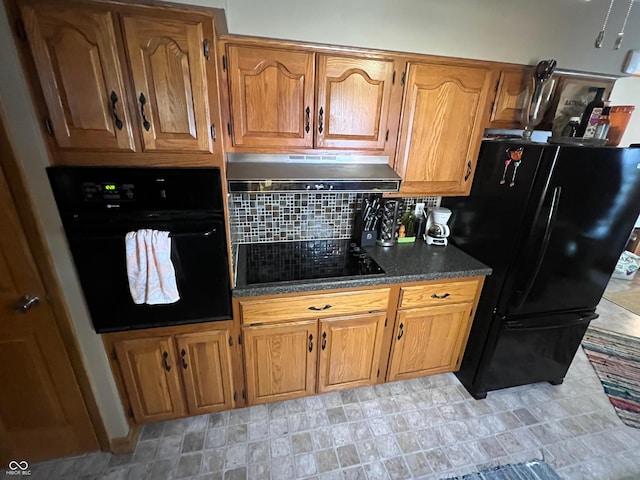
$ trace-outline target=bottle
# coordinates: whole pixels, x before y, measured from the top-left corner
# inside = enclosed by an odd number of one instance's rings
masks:
[[[594,138],[599,139],[606,139],[609,129],[610,125],[610,121],[609,116],[611,108],[608,104],[610,102],[605,102],[605,106],[599,119],[596,129],[595,133]]]
[[[598,88],[595,97],[586,107],[581,119],[580,127],[577,133],[576,137],[592,138],[594,135],[598,120],[604,106],[604,102],[602,97],[606,88]]]
[[[571,117],[569,122],[564,128],[561,135],[564,137],[576,137],[578,130],[580,126],[580,117],[574,116],[576,117]]]

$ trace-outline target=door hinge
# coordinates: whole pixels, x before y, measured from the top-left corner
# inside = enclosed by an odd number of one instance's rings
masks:
[[[406,71],[403,71],[401,78],[401,85],[403,86],[405,85],[406,75]]]
[[[228,342],[229,344],[229,346],[233,346],[233,340],[232,336],[229,336]]]
[[[23,22],[21,19],[17,19],[15,24],[16,32],[17,37],[22,41],[27,41],[27,36],[25,27]]]
[[[211,137],[214,142],[216,141],[217,137],[216,128],[215,124],[211,124],[210,130],[211,134]]]
[[[392,77],[392,85],[395,84],[396,75],[396,71],[394,69]]]
[[[494,90],[496,92],[498,91],[498,87],[499,87],[500,80],[498,80],[500,79],[496,80],[496,82]]]
[[[128,414],[130,418],[134,418],[134,414],[131,406],[130,408],[129,406],[128,410]]]
[[[384,328],[385,327],[387,327],[387,318],[385,318]]]
[[[241,333],[238,337],[238,344],[241,345],[242,345],[242,337]]]
[[[496,102],[491,102],[490,109],[490,115],[492,115],[494,111],[495,103]]]
[[[226,56],[224,55],[223,54],[222,59],[223,70],[226,71],[228,70],[228,66]]]
[[[203,42],[203,53],[206,60],[209,60],[210,56],[210,43],[208,39],[204,39]]]
[[[245,401],[246,399],[246,393],[244,389],[242,391],[242,397]]]
[[[234,402],[237,401],[237,392],[234,391],[233,398]]]
[[[378,368],[377,372],[377,376],[378,378],[380,374],[380,370]]]
[[[227,125],[228,133],[230,138],[232,135],[232,128],[231,123],[228,122]]]
[[[53,136],[53,127],[49,118],[45,118],[44,121],[45,128],[49,136]]]
[[[117,353],[116,354],[116,350],[117,349],[113,348],[112,353],[112,359],[114,360],[118,360]]]
[[[385,141],[388,141],[389,137],[389,128],[386,132]]]

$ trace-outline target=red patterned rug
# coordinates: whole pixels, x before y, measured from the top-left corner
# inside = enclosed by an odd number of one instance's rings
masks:
[[[623,423],[636,428],[640,428],[640,338],[632,337],[611,331],[590,326],[585,335],[582,342],[582,347],[595,370],[609,399]]]

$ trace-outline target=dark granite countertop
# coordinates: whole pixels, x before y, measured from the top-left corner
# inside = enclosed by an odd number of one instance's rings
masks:
[[[490,275],[492,269],[453,246],[431,246],[419,241],[414,243],[397,244],[391,247],[370,246],[364,248],[382,268],[385,274],[296,281],[247,285],[237,284],[233,291],[233,297],[242,297],[293,293],[332,289],[351,288],[420,281]],[[238,268],[243,268],[243,259],[238,258]]]

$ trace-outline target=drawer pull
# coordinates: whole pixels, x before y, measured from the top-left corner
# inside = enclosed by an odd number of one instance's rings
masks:
[[[317,307],[313,306],[307,308],[310,310],[315,311],[321,311],[326,310],[333,307],[332,306],[328,304],[322,307]]]
[[[313,348],[313,336],[311,333],[309,336],[309,342],[308,351],[311,352],[312,352]]]
[[[322,344],[321,349],[324,351],[326,347],[326,339],[327,335],[326,332],[323,332],[322,337]]]
[[[397,337],[397,340],[399,340],[403,337],[404,331],[404,327],[403,323],[400,323],[399,328],[399,333]]]
[[[444,299],[450,296],[449,292],[442,295],[439,295],[434,293],[434,294],[431,295],[431,298],[442,299]]]

